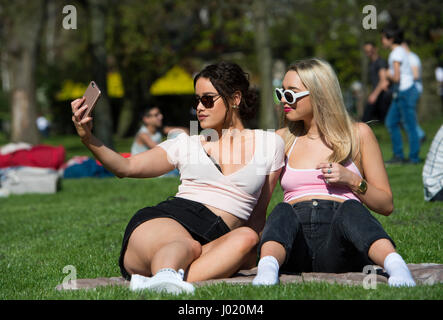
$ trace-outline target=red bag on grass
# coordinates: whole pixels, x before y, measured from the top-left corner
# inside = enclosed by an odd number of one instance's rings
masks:
[[[64,164],[66,152],[63,146],[37,145],[28,150],[20,150],[4,155],[0,155],[0,168],[22,166],[46,168],[51,168],[57,170]]]

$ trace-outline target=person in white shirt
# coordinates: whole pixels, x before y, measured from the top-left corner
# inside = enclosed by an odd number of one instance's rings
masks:
[[[50,123],[47,119],[46,117],[41,114],[40,113],[37,119],[36,118],[36,123],[39,131],[44,137],[48,137],[49,135],[50,127]]]
[[[385,123],[390,135],[391,139],[393,154],[393,158],[385,163],[392,164],[406,163],[416,164],[420,162],[419,155],[420,147],[420,143],[417,131],[416,106],[419,94],[414,83],[414,76],[409,61],[408,52],[400,45],[403,41],[403,32],[398,29],[382,29],[382,42],[384,47],[391,50],[388,60],[389,70],[387,74],[388,80],[392,83],[393,91],[393,99],[386,117]],[[409,142],[409,159],[405,160],[403,152],[403,144],[400,126],[402,122],[403,119]]]
[[[163,115],[159,107],[155,106],[146,108],[142,118],[143,124],[137,132],[131,147],[131,155],[135,155],[144,152],[153,148],[163,141],[163,134],[171,138],[177,136],[183,132],[189,134],[189,129],[184,127],[163,126]],[[178,170],[174,169],[161,177],[179,176]]]
[[[409,61],[412,71],[414,79],[414,84],[419,94],[418,99],[419,100],[421,95],[423,91],[422,76],[422,68],[421,61],[418,55],[410,50],[409,44],[409,40],[403,40],[402,46],[408,53]],[[417,118],[417,133],[419,137],[420,142],[423,143],[426,138],[426,134],[420,126],[418,122],[418,116]],[[418,107],[418,101],[417,104]]]
[[[441,99],[442,105],[442,112],[443,110],[443,62],[441,62],[439,66],[435,69],[435,77],[438,85],[437,90],[438,93]]]
[[[188,136],[185,132],[149,150],[128,158],[123,157],[106,146],[91,133],[92,117],[80,118],[88,106],[84,105],[84,98],[75,100],[71,104],[73,114],[72,120],[83,143],[105,167],[119,177],[144,178],[157,177],[176,168],[180,171],[181,182],[175,195],[156,205],[142,208],[131,218],[124,233],[119,261],[122,276],[131,281],[130,286],[132,290],[144,289],[177,293],[194,293],[194,287],[190,282],[229,277],[241,268],[251,268],[256,265],[256,246],[265,223],[267,208],[284,163],[284,143],[282,138],[274,132],[246,129],[245,121],[251,119],[258,108],[257,95],[250,85],[247,75],[236,63],[222,62],[208,66],[194,77],[196,116],[203,131],[199,134]]]
[[[423,182],[424,190],[424,199],[427,201],[443,201],[443,124],[436,134],[432,141],[431,146],[428,152],[422,173]]]
[[[165,135],[174,134],[175,136],[183,132],[189,133],[189,129],[184,127],[163,126],[163,115],[159,107],[154,106],[146,109],[144,113],[142,118],[143,124],[138,131],[136,135],[133,143],[131,147],[131,155],[135,155],[153,148],[157,145],[162,142],[163,138],[163,134]]]

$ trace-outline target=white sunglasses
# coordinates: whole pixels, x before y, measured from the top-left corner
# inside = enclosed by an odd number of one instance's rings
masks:
[[[310,92],[308,91],[304,91],[296,93],[294,91],[290,90],[284,90],[281,88],[276,88],[275,91],[276,97],[277,97],[279,101],[281,101],[284,95],[285,100],[290,104],[294,104],[297,100],[299,98],[309,95]]]

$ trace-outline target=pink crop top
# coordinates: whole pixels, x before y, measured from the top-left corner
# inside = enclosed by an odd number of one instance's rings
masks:
[[[327,184],[324,179],[322,171],[319,169],[295,169],[290,166],[288,160],[297,139],[296,138],[289,152],[287,157],[285,157],[285,166],[282,173],[280,181],[281,186],[284,192],[284,201],[289,202],[295,199],[310,195],[324,195],[344,199],[346,200],[353,199],[360,201],[357,196],[353,193],[349,187],[338,185],[340,184]],[[349,161],[344,167],[356,173],[361,177],[361,173],[353,161]]]

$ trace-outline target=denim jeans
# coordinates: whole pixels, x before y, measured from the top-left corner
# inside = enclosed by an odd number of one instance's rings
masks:
[[[419,160],[420,140],[417,132],[417,128],[416,105],[419,97],[419,93],[414,85],[403,91],[399,91],[393,100],[388,111],[385,121],[385,124],[390,134],[394,157],[404,159],[402,137],[400,127],[401,122],[403,121],[408,138],[409,144],[409,158],[411,162],[418,162]]]
[[[286,258],[281,268],[281,272],[328,272],[332,273],[361,272],[365,266],[374,264],[368,256],[369,248],[377,239],[389,239],[395,248],[395,244],[385,231],[381,225],[361,203],[355,200],[348,200],[342,203],[335,201],[314,199],[297,203],[293,206],[284,202],[277,205],[270,214],[266,222],[259,248],[267,241],[275,241],[283,245],[286,252]]]

